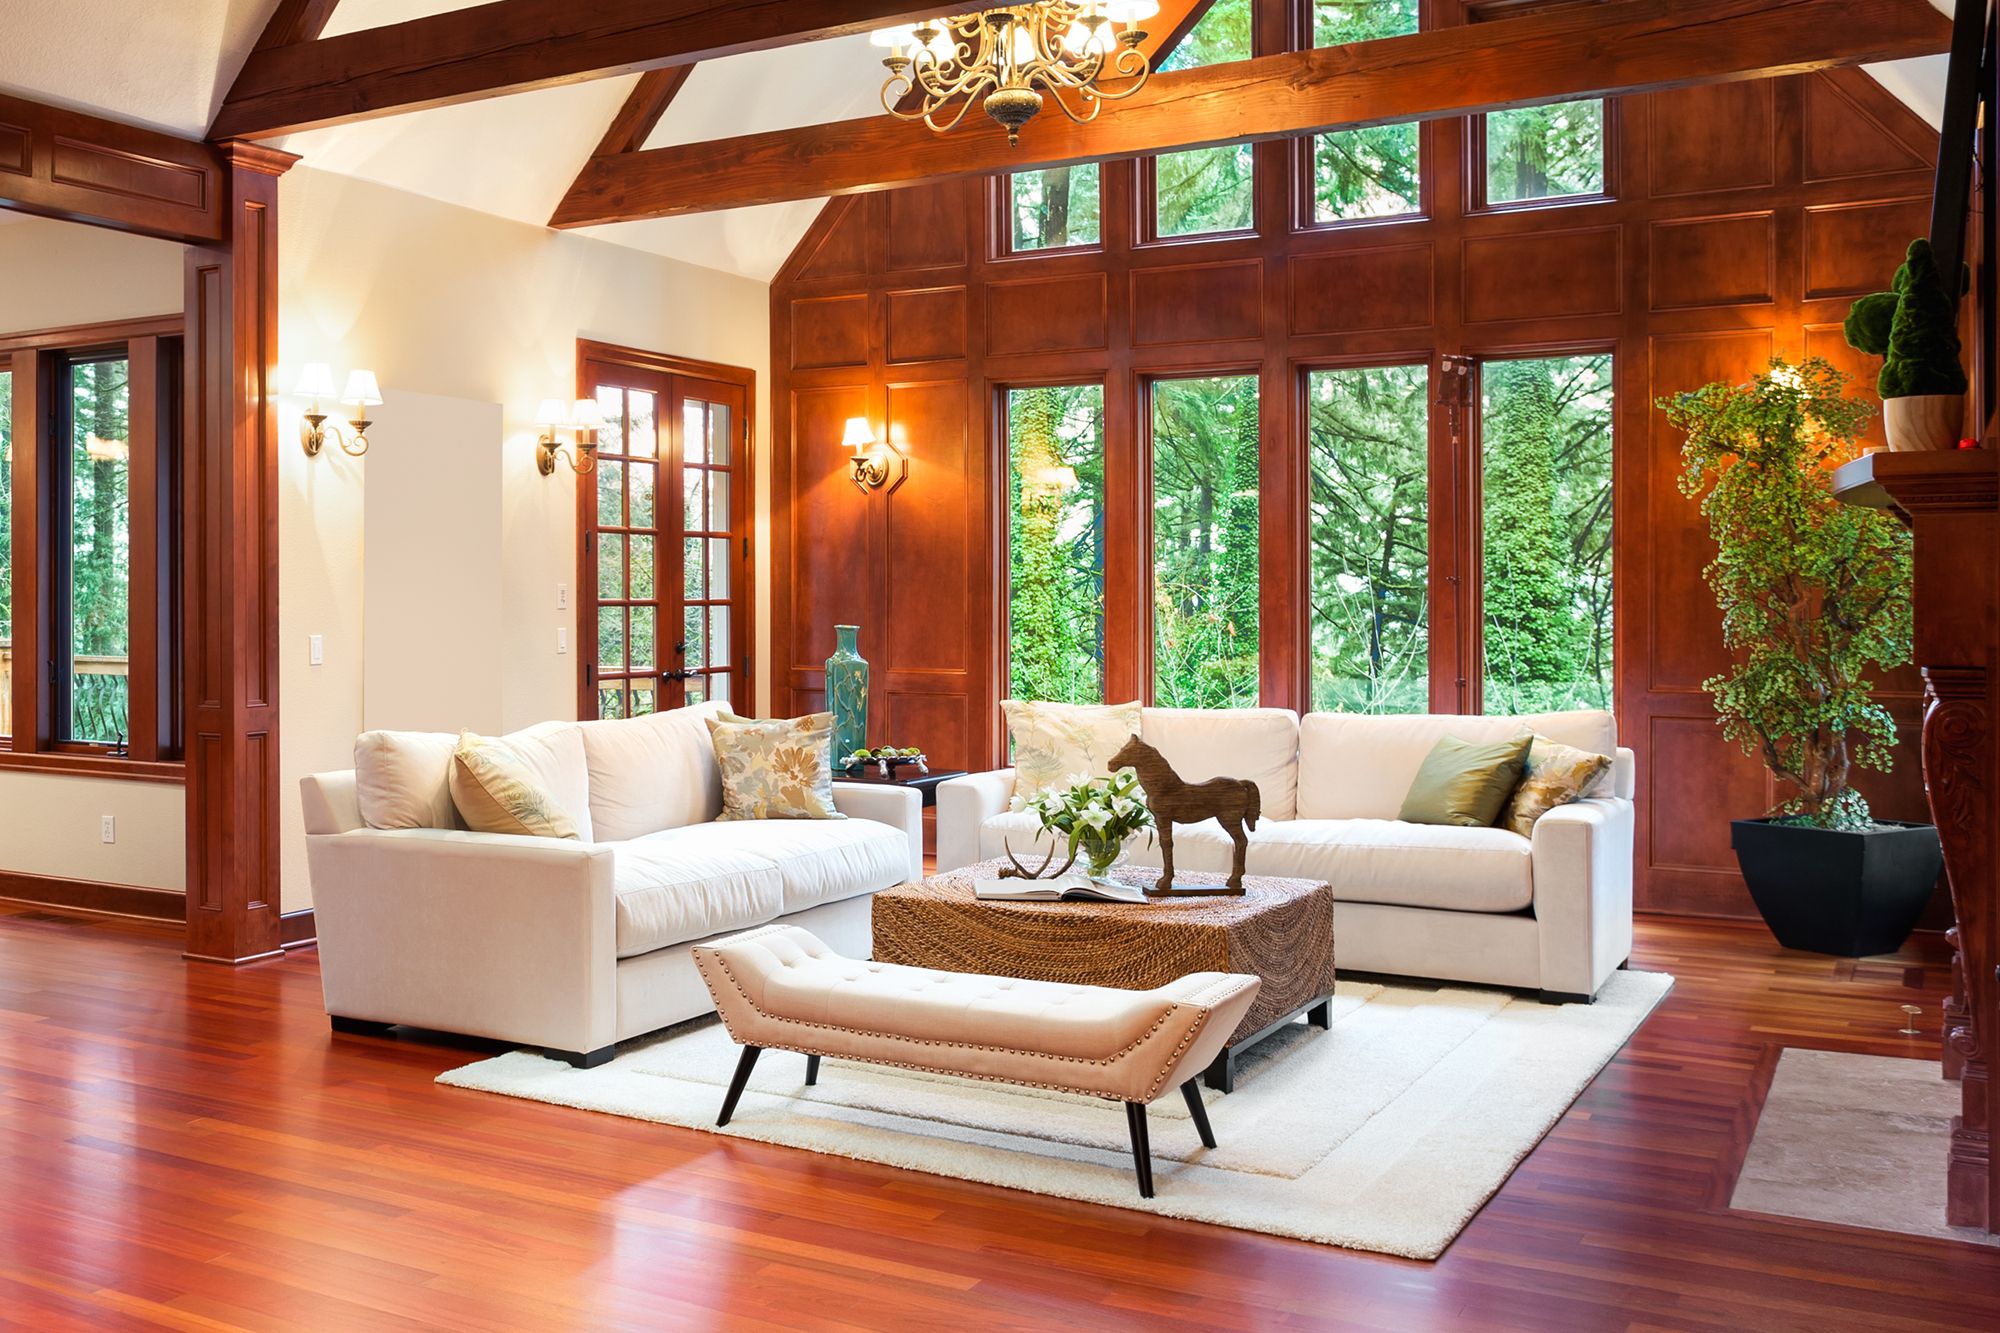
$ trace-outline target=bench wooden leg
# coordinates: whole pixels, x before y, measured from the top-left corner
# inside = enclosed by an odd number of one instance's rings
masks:
[[[816,1085],[820,1067],[821,1056],[815,1054],[807,1056],[807,1070],[805,1080],[807,1087]]]
[[[1180,1087],[1203,1146],[1212,1149],[1217,1146],[1199,1089],[1200,1081],[1199,1077],[1185,1081]]]
[[[742,1049],[737,1066],[726,1094],[717,1122],[719,1128],[728,1124],[760,1054],[763,1048],[746,1044]]]
[[[1146,1116],[1146,1104],[1139,1102],[1126,1102],[1126,1109],[1139,1191],[1142,1198],[1152,1198],[1154,1194],[1148,1126]]]

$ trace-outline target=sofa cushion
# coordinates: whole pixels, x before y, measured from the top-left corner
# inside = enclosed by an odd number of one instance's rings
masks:
[[[777,819],[840,820],[846,817],[834,806],[832,790],[833,713],[822,712],[791,719],[749,719],[726,710],[705,720],[714,748],[720,773],[724,807],[719,819],[726,821],[753,821]]]
[[[1301,723],[1296,817],[1307,819],[1394,819],[1422,762],[1441,737],[1452,736],[1472,743],[1505,740],[1527,729],[1565,745],[1598,754],[1616,755],[1616,725],[1612,714],[1602,709],[1517,716],[1308,714]]]
[[[1299,717],[1292,710],[1274,708],[1186,709],[1149,707],[1142,710],[1140,737],[1160,751],[1180,778],[1195,783],[1218,777],[1244,778],[1257,782],[1264,819],[1293,819],[1297,808]]]
[[[583,722],[580,727],[589,776],[590,814],[596,837],[603,841],[622,841],[656,832],[714,820],[722,811],[721,782],[706,719],[726,710],[727,703],[712,702],[637,718]]]
[[[358,804],[364,823],[375,829],[465,828],[453,805],[449,784],[457,733],[378,731],[364,732],[355,743],[355,768]],[[500,737],[571,818],[581,841],[594,840],[590,815],[589,777],[579,724],[572,722],[547,722]]]
[[[449,782],[453,803],[461,819],[474,832],[577,840],[578,830],[574,820],[539,779],[535,771],[505,742],[464,732],[454,754]]]
[[[1068,785],[1069,779],[1081,773],[1097,779],[1109,776],[1110,759],[1139,728],[1141,708],[1137,702],[1113,705],[1081,705],[1010,699],[1001,703],[1008,727],[1016,776],[1016,794],[1027,799],[1048,788]]]
[[[1404,799],[1398,818],[1411,823],[1473,827],[1492,827],[1520,781],[1533,738],[1525,733],[1505,740],[1472,744],[1449,736],[1440,739],[1425,758]]]
[[[791,820],[733,821],[707,826],[715,833],[685,831],[726,846],[728,837],[741,837],[744,848],[774,865],[781,879],[781,913],[790,914],[824,903],[843,900],[903,883],[910,876],[910,842],[906,832],[873,820],[858,818],[837,821],[807,821]]]
[[[784,890],[778,868],[768,859],[752,854],[742,843],[679,836],[692,830],[683,828],[612,845],[616,904],[615,940],[617,957],[631,957],[686,941],[761,924],[780,915]],[[695,825],[694,831],[715,826]]]
[[[1513,912],[1530,908],[1533,898],[1532,846],[1529,840],[1504,829],[1412,824],[1378,819],[1306,820],[1263,824],[1251,835],[1245,868],[1253,874],[1321,880],[1331,884],[1336,900],[1487,913]]]

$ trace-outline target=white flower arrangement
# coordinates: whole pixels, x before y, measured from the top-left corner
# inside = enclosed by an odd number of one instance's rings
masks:
[[[1094,874],[1102,873],[1130,837],[1144,830],[1151,842],[1153,818],[1143,799],[1135,772],[1125,768],[1104,779],[1095,779],[1086,773],[1074,774],[1062,785],[1047,787],[1032,798],[1014,797],[1012,809],[1035,813],[1044,832],[1066,840],[1068,853],[1075,854],[1081,846]]]

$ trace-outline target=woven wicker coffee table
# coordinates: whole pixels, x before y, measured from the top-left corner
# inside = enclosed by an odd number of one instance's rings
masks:
[[[1256,1001],[1204,1078],[1209,1088],[1231,1091],[1237,1061],[1245,1050],[1303,1014],[1313,1027],[1328,1027],[1334,980],[1333,894],[1324,882],[1246,875],[1244,896],[1159,899],[1142,905],[1098,902],[1033,903],[980,901],[973,894],[975,880],[996,877],[1004,862],[992,860],[877,893],[873,901],[873,958],[880,961],[952,971],[1136,989],[1152,988],[1196,971],[1254,973],[1264,982]],[[1112,878],[1143,885],[1158,877],[1158,869],[1118,866]],[[1180,872],[1177,881],[1221,883],[1225,876]]]

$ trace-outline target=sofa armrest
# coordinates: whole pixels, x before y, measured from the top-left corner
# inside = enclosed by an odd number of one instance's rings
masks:
[[[1611,790],[1605,795],[1615,798],[1630,801],[1636,798],[1636,756],[1632,749],[1620,746],[1615,751],[1612,772]]]
[[[898,829],[905,834],[909,847],[908,879],[922,879],[923,870],[923,806],[921,794],[913,788],[889,784],[852,783],[835,781],[833,785],[834,806],[837,810],[851,818],[871,820]]]
[[[1630,955],[1633,940],[1634,804],[1629,799],[1599,798],[1559,806],[1542,815],[1534,824],[1531,837],[1534,887],[1533,908],[1540,936],[1542,990],[1561,994],[1591,996]]]
[[[565,1051],[589,1052],[616,1041],[616,921],[612,846],[449,830],[360,830],[306,839],[326,1010],[335,1016],[419,1026]]]
[[[985,821],[1008,810],[1015,790],[1015,769],[1009,768],[964,776],[944,782],[937,787],[937,866],[940,871],[958,869],[981,860],[980,836]]]

